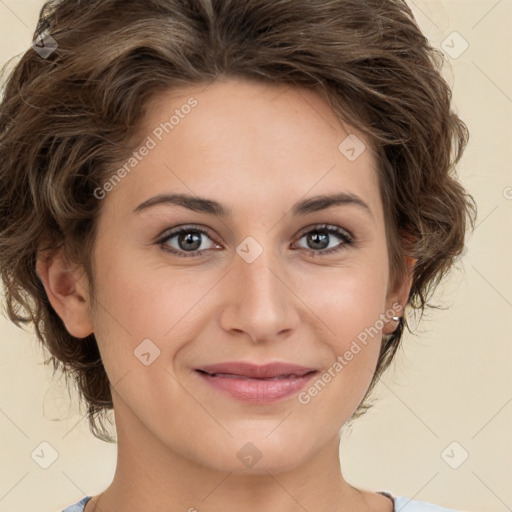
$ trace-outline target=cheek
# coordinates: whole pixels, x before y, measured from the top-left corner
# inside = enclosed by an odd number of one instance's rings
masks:
[[[342,268],[323,269],[321,273],[317,272],[314,276],[297,275],[296,284],[298,292],[306,305],[320,320],[333,339],[340,350],[344,350],[346,345],[361,333],[369,331],[373,334],[382,327],[378,321],[380,313],[384,313],[386,302],[387,271],[384,267],[376,265],[370,265],[366,262],[353,263]]]
[[[339,399],[341,394],[345,400],[352,400],[358,392],[362,396],[370,382],[376,366],[381,344],[383,323],[380,316],[385,310],[385,298],[387,273],[383,268],[376,266],[372,268],[362,265],[354,265],[349,268],[344,268],[316,280],[317,286],[308,294],[307,303],[311,310],[318,315],[326,331],[321,343],[328,343],[333,363],[324,371],[324,379],[332,389],[336,389],[336,398],[333,394],[333,400]]]
[[[382,338],[382,321],[379,316],[384,313],[385,301],[385,283],[377,273],[358,272],[353,268],[339,274],[339,281],[326,280],[322,291],[318,291],[311,299],[311,309],[318,311],[322,321],[328,329],[319,346],[329,345],[330,361],[299,397],[299,401],[323,424],[338,428],[352,415],[364,396],[372,380],[379,356]]]
[[[188,340],[191,334],[191,322],[200,316],[202,311],[201,299],[217,280],[208,273],[186,273],[182,271],[171,272],[166,266],[155,266],[154,262],[145,264],[143,260],[110,257],[98,267],[96,276],[95,319],[95,334],[105,366],[112,380],[119,378],[130,369],[139,368],[140,364],[136,354],[146,346],[151,353],[159,354],[160,360],[170,361],[173,354],[180,349],[180,342],[172,343],[172,340]],[[123,251],[116,250],[113,254],[122,254]]]

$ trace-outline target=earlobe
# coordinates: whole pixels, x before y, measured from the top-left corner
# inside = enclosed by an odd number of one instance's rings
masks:
[[[393,315],[400,318],[403,316],[405,307],[408,302],[409,296],[413,281],[413,273],[414,265],[418,259],[410,258],[405,258],[407,266],[407,271],[404,275],[391,299],[387,304],[387,311],[392,310],[394,311]],[[396,329],[400,320],[398,321],[390,319],[385,325],[383,329],[383,334],[386,335],[392,334]],[[399,310],[395,305],[400,305]]]
[[[46,291],[50,303],[63,322],[66,328],[71,335],[78,338],[83,338],[91,334],[94,330],[89,311],[90,299],[87,286],[87,280],[84,270],[78,266],[71,266],[66,259],[61,248],[52,252],[48,251],[38,251],[36,269]]]

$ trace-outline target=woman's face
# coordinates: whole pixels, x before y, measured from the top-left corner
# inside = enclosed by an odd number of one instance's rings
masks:
[[[397,328],[389,311],[399,296],[387,293],[389,278],[385,229],[375,161],[361,133],[341,126],[327,105],[311,91],[231,79],[167,93],[154,100],[145,119],[143,148],[109,186],[97,192],[102,208],[93,258],[96,288],[92,323],[112,389],[118,428],[162,452],[167,450],[206,466],[224,471],[255,472],[286,470],[309,459],[335,437],[361,401],[371,381],[377,362],[382,335]],[[243,362],[261,365],[280,361],[317,371],[307,377],[286,377],[273,381],[221,375],[209,377],[198,369],[226,362]],[[152,198],[180,194],[189,198],[150,205]],[[312,201],[321,196],[331,198],[344,193],[345,201]]]

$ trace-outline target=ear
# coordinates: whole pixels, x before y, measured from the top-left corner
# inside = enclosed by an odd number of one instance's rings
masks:
[[[89,312],[90,298],[88,294],[88,280],[82,267],[70,265],[64,256],[63,248],[52,251],[37,252],[36,270],[45,288],[50,303],[65,325],[68,332],[73,336],[79,338],[85,338],[94,331]]]
[[[405,258],[407,269],[402,278],[395,288],[388,296],[386,303],[386,311],[394,310],[394,316],[402,317],[405,307],[407,304],[412,285],[413,269],[417,259],[409,258]],[[391,319],[386,321],[382,331],[384,335],[392,334],[396,329],[399,322]],[[398,304],[400,308],[397,307]]]

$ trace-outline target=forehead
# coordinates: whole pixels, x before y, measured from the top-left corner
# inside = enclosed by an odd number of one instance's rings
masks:
[[[365,196],[367,202],[377,204],[379,200],[376,162],[367,140],[357,129],[342,124],[326,102],[313,91],[284,84],[272,84],[231,78],[216,81],[210,84],[195,85],[164,92],[153,98],[149,104],[139,132],[141,142],[152,147],[122,184],[124,198],[132,204],[156,193],[178,191],[211,197],[225,198],[228,205],[247,205],[247,200],[268,202],[274,197],[296,199],[302,196],[347,191]]]

